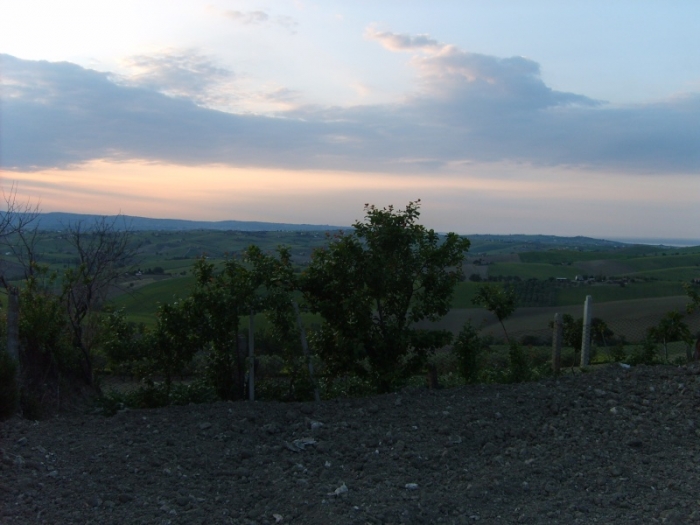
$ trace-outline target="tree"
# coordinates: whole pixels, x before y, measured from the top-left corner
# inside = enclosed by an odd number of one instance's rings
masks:
[[[148,338],[148,346],[149,356],[152,362],[152,374],[158,373],[162,375],[165,382],[165,396],[169,398],[173,377],[182,371],[187,364],[191,362],[194,355],[201,346],[201,342],[196,331],[191,330],[192,322],[196,315],[193,299],[189,298],[169,304],[162,304],[158,306],[156,330]]]
[[[256,287],[252,273],[239,259],[230,258],[225,261],[221,272],[216,273],[214,265],[201,258],[195,264],[193,271],[195,278],[195,287],[190,297],[193,304],[193,312],[190,327],[205,347],[209,348],[207,375],[218,396],[223,399],[234,400],[242,397],[245,371],[245,360],[243,348],[239,348],[240,317],[249,314],[253,306],[253,300]]]
[[[407,377],[425,367],[428,353],[450,342],[449,332],[415,327],[423,319],[434,321],[448,313],[455,284],[462,278],[461,269],[465,251],[469,248],[470,242],[451,232],[443,237],[418,223],[420,201],[408,203],[405,210],[396,210],[391,206],[381,209],[365,204],[365,221],[354,223],[352,233],[339,233],[327,247],[314,252],[311,263],[304,273],[302,289],[311,311],[322,315],[325,322],[321,338],[325,345],[317,349],[326,364],[346,366],[345,371],[362,373],[366,361],[367,372],[379,392],[389,391]]]
[[[649,329],[648,334],[650,338],[663,345],[665,361],[668,362],[668,352],[667,343],[674,341],[685,341],[688,345],[692,343],[693,337],[687,324],[683,320],[683,315],[677,311],[670,311],[663,316],[658,325]]]
[[[280,347],[282,357],[289,372],[289,384],[287,396],[291,400],[297,397],[296,388],[300,380],[306,376],[303,360],[305,359],[308,370],[308,379],[314,389],[315,399],[319,401],[319,391],[313,375],[313,368],[294,295],[298,288],[298,281],[291,263],[291,254],[288,248],[278,246],[277,257],[264,253],[256,246],[250,246],[245,253],[245,259],[252,267],[257,286],[254,307],[255,311],[264,311],[272,326],[271,335]]]
[[[95,316],[102,308],[110,291],[117,283],[119,277],[128,270],[133,261],[138,248],[132,241],[132,233],[126,225],[119,227],[120,217],[109,218],[103,217],[86,226],[82,221],[67,226],[66,239],[76,252],[77,265],[66,270],[62,279],[61,299],[67,315],[74,347],[79,350],[83,358],[82,363],[85,382],[89,385],[94,385],[93,356],[94,349],[99,339],[99,322]]]
[[[684,287],[690,301],[686,307],[687,313],[690,314],[699,309],[700,309],[700,294],[697,289],[693,286],[689,284],[685,284]]]
[[[472,301],[475,305],[484,307],[496,316],[504,332],[507,342],[510,343],[510,339],[507,332],[504,324],[504,320],[511,316],[516,308],[516,295],[514,289],[510,286],[502,287],[498,285],[488,283],[481,286]]]
[[[19,302],[19,288],[11,284],[7,264],[3,261],[0,265],[0,284],[5,290],[8,296],[7,331],[7,341],[6,352],[0,349],[0,373],[3,385],[0,389],[0,418],[11,415],[18,405],[23,379],[27,375],[22,366],[22,357],[20,349]],[[6,204],[4,212],[0,212],[0,243],[11,250],[16,255],[26,253],[26,250],[16,250],[17,245],[22,246],[28,242],[33,246],[36,236],[36,220],[39,215],[39,208],[28,201],[20,203],[17,198],[17,188],[13,185],[8,193],[2,192]],[[20,257],[19,262],[24,264],[25,269],[33,265]]]

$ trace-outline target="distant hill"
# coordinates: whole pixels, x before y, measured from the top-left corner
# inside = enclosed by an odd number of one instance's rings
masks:
[[[138,231],[188,231],[192,230],[245,231],[325,231],[343,229],[344,227],[325,225],[296,224],[230,220],[224,221],[197,221],[174,219],[158,219],[124,215],[119,219],[120,227],[122,218],[126,227]],[[64,229],[68,224],[82,222],[89,223],[103,216],[97,215],[52,212],[40,214],[38,225],[41,230],[50,231],[56,231]]]
[[[638,244],[653,244],[646,239],[627,239],[607,240],[581,236],[567,237],[548,235],[504,234],[472,234],[465,236],[472,241],[472,252],[499,252],[508,253],[557,249],[582,250],[610,250]],[[349,230],[350,226],[300,224],[229,220],[223,221],[199,221],[176,219],[161,219],[124,215],[119,217],[118,227],[124,226],[135,231],[192,231],[196,230],[258,232],[274,232],[315,231],[320,232],[342,230]],[[53,212],[39,214],[38,228],[45,231],[59,231],[65,228],[68,224],[80,222],[89,223],[103,217],[99,215]],[[667,240],[666,246],[688,246],[692,244],[687,240],[683,243]],[[663,239],[655,239],[660,247],[664,245]],[[115,215],[107,218],[117,218]]]
[[[583,247],[591,247],[608,248],[621,247],[626,244],[622,242],[592,238],[583,236],[565,237],[551,235],[501,234],[475,234],[465,236],[474,242],[486,243],[487,242],[495,242],[515,244],[532,244],[534,249],[539,245],[546,246],[550,248],[559,246],[568,248]]]

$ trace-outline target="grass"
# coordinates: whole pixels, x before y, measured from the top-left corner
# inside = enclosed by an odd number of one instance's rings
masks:
[[[194,276],[165,279],[146,285],[131,292],[127,292],[112,300],[112,305],[118,308],[124,308],[128,319],[135,322],[142,322],[151,327],[155,322],[155,314],[159,304],[170,303],[177,299],[187,297],[194,284]]]

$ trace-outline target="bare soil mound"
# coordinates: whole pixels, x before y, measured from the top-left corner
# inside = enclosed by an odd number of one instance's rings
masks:
[[[473,523],[580,524],[699,523],[700,453],[698,413],[700,378],[698,367],[608,367],[594,372],[520,385],[483,385],[436,391],[412,388],[387,396],[303,404],[241,402],[127,411],[110,418],[95,416],[61,417],[41,422],[14,420],[3,423],[0,432],[0,524],[230,524],[364,524]]]

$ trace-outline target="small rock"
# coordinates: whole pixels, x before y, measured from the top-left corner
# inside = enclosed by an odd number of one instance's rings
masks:
[[[123,493],[118,495],[118,501],[123,504],[126,503],[133,501],[134,497],[128,494]]]
[[[29,440],[25,437],[21,437],[16,441],[17,445],[22,446],[26,445],[28,441]]]
[[[212,427],[212,424],[208,422],[203,422],[205,423],[200,423],[198,426],[200,430],[206,430]]]
[[[408,490],[417,490],[419,487],[419,485],[415,483],[407,483],[404,487]]]
[[[340,487],[339,487],[334,491],[330,493],[327,494],[330,496],[338,496],[340,495],[348,492],[348,488],[344,482],[343,482]]]

